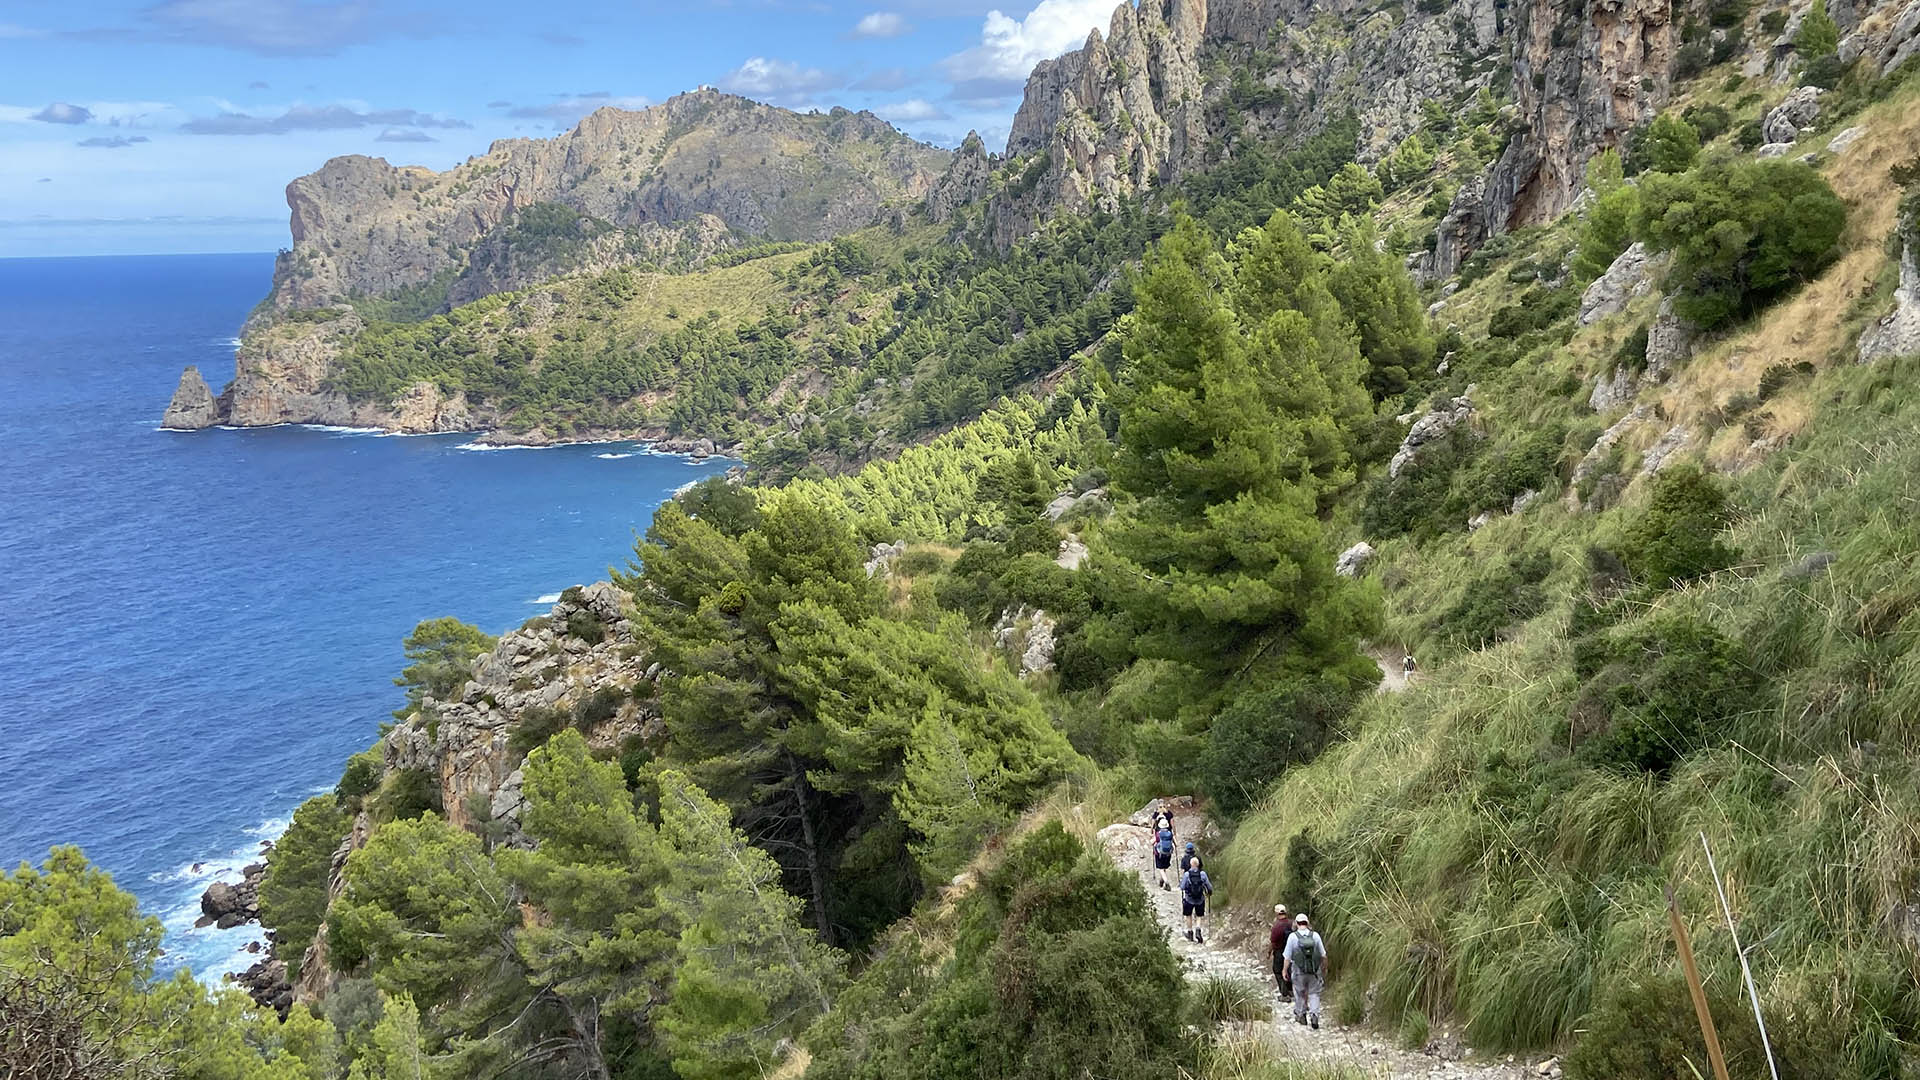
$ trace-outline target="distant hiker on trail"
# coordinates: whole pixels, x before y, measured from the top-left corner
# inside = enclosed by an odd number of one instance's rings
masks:
[[[1318,1030],[1320,1025],[1321,995],[1328,969],[1325,945],[1320,935],[1311,928],[1309,915],[1300,912],[1295,921],[1295,929],[1287,940],[1283,955],[1285,974],[1291,983],[1293,992],[1293,1012],[1296,1023]]]
[[[1213,890],[1210,880],[1204,870],[1196,865],[1186,870],[1181,878],[1182,912],[1187,921],[1186,938],[1197,943],[1204,943],[1204,921],[1207,898]]]
[[[1179,870],[1183,874],[1190,868],[1198,867],[1203,869],[1203,861],[1197,852],[1195,845],[1191,840],[1185,843],[1184,851],[1179,864]]]
[[[1158,874],[1158,885],[1164,890],[1171,890],[1168,878],[1168,871],[1171,865],[1175,842],[1172,819],[1170,814],[1156,818],[1152,842],[1153,864]]]
[[[1291,1002],[1293,998],[1292,989],[1284,975],[1285,951],[1289,940],[1295,929],[1294,920],[1290,917],[1284,904],[1277,904],[1274,909],[1276,919],[1270,931],[1269,951],[1273,973],[1282,1002]]]
[[[1404,657],[1403,662],[1403,677],[1410,682],[1418,666],[1415,658],[1411,653],[1407,653]]]

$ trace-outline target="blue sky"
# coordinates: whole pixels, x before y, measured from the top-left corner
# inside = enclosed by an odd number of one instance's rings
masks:
[[[599,105],[644,106],[705,83],[795,109],[869,108],[927,142],[953,146],[972,128],[999,149],[1032,63],[1077,46],[1094,26],[1104,29],[1120,0],[736,0],[706,3],[610,0],[8,0],[0,6],[0,256],[269,250],[289,244],[283,186],[336,154],[365,153],[442,170],[484,150],[494,138],[552,135]]]

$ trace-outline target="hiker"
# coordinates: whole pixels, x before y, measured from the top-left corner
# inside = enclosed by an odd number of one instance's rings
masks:
[[[1204,870],[1196,864],[1187,870],[1181,878],[1182,912],[1187,921],[1186,938],[1197,943],[1204,943],[1204,921],[1207,897],[1214,891],[1210,881]]]
[[[1286,946],[1295,929],[1294,920],[1290,917],[1284,904],[1275,904],[1275,920],[1270,932],[1269,947],[1272,969],[1281,1001],[1290,1003],[1293,999],[1292,989],[1284,974]]]
[[[1413,654],[1408,653],[1404,656],[1403,663],[1403,677],[1410,682],[1414,675],[1417,667],[1417,662]]]
[[[1296,1023],[1318,1030],[1320,1025],[1321,993],[1329,969],[1324,941],[1312,928],[1309,916],[1303,912],[1296,917],[1294,930],[1287,940],[1283,955],[1284,971],[1293,989],[1293,1012]]]
[[[1194,842],[1187,841],[1184,850],[1179,866],[1180,873],[1184,875],[1189,868],[1198,867],[1204,869],[1202,859],[1198,854]]]
[[[1170,891],[1171,887],[1168,878],[1168,871],[1171,865],[1175,841],[1171,815],[1156,818],[1152,844],[1153,864],[1157,872],[1159,888]]]

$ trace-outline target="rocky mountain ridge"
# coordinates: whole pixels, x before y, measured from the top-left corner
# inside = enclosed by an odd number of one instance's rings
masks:
[[[471,275],[453,295],[470,299],[485,294],[484,275],[473,274],[470,258],[527,209],[552,203],[627,234],[636,259],[691,240],[695,247],[715,247],[718,230],[776,240],[822,240],[871,223],[883,203],[924,197],[952,154],[912,140],[870,113],[844,110],[804,115],[704,88],[637,112],[603,107],[554,139],[500,139],[486,153],[442,174],[359,155],[336,158],[287,186],[293,246],[281,255],[268,303],[272,312],[312,309],[354,298],[451,289],[453,276]],[[533,266],[514,279],[524,284],[559,271]]]

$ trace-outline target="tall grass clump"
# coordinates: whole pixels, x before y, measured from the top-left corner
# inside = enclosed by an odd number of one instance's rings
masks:
[[[1815,387],[1830,404],[1786,451],[1733,480],[1685,471],[1663,484],[1638,483],[1605,514],[1546,513],[1544,537],[1507,522],[1417,548],[1400,542],[1382,549],[1390,625],[1415,631],[1483,568],[1531,549],[1553,554],[1549,609],[1479,649],[1435,665],[1408,693],[1370,698],[1347,718],[1350,738],[1287,774],[1246,816],[1218,862],[1238,901],[1308,909],[1328,941],[1337,1005],[1403,1031],[1429,1019],[1458,1021],[1475,1048],[1565,1050],[1568,1079],[1652,1080],[1706,1070],[1666,920],[1669,888],[1687,926],[1739,1075],[1766,1075],[1736,953],[1700,841],[1711,846],[1785,1077],[1913,1076],[1920,1034],[1920,662],[1920,502],[1911,491],[1920,463],[1920,357],[1819,375]]]

